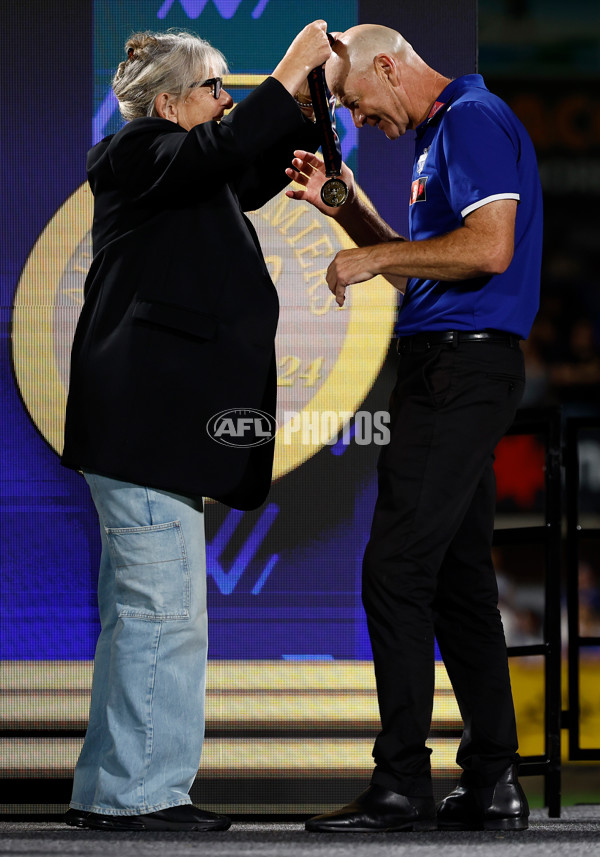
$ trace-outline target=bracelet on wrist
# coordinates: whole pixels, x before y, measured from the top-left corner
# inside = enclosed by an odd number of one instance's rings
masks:
[[[302,108],[306,108],[311,109],[313,108],[313,104],[312,101],[302,101],[300,100],[296,97],[294,97],[295,102]]]

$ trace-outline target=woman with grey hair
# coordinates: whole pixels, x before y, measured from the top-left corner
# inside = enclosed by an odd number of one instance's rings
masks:
[[[140,33],[131,37],[113,83],[126,126],[97,144],[88,154],[88,177],[94,195],[93,260],[84,288],[85,299],[74,339],[62,463],[84,473],[99,515],[102,545],[98,590],[101,631],[96,650],[89,725],[76,769],[68,824],[99,829],[225,830],[230,819],[193,807],[188,793],[198,770],[204,733],[204,690],[207,644],[205,547],[202,497],[208,496],[239,509],[252,509],[264,502],[271,480],[273,443],[264,443],[259,429],[240,446],[218,444],[207,430],[211,417],[227,410],[259,411],[274,417],[276,384],[274,346],[279,303],[251,223],[243,212],[261,206],[285,186],[294,149],[318,146],[306,96],[306,74],[330,56],[325,21],[315,21],[298,34],[274,72],[225,118],[234,101],[221,84],[226,65],[223,55],[201,38],[185,33]]]

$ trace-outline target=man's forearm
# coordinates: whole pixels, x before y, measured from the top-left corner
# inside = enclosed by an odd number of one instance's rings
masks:
[[[362,246],[377,244],[395,240],[405,240],[383,220],[377,212],[356,195],[350,204],[342,207],[336,219],[356,244]]]
[[[406,240],[388,225],[376,211],[356,195],[350,205],[342,207],[336,219],[338,223],[342,226],[349,236],[359,247],[390,242],[402,242]],[[392,272],[388,272],[384,275],[392,285],[400,291],[404,293],[406,285],[406,276],[399,276]]]
[[[499,200],[479,208],[470,214],[462,227],[436,237],[413,241],[388,240],[372,245],[364,245],[355,249],[340,251],[328,267],[327,282],[339,305],[343,305],[347,286],[365,281],[381,274],[395,285],[394,278],[405,277],[440,280],[449,282],[503,273],[510,264],[514,250],[514,228],[516,205],[515,200]]]
[[[366,253],[372,254],[373,269],[385,276],[391,275],[450,281],[456,281],[502,273],[510,259],[506,263],[495,254],[491,241],[487,242],[477,237],[466,227],[461,227],[451,232],[440,236],[418,241],[399,243],[381,243],[364,249]]]
[[[415,241],[381,241],[373,245],[365,245],[353,252],[355,257],[345,273],[355,278],[345,281],[349,283],[365,280],[358,274],[371,271],[371,275],[402,276],[449,281],[455,281],[503,273],[511,262],[514,249],[514,227],[516,211],[516,200],[499,200],[481,207],[468,216],[461,227],[439,236]]]

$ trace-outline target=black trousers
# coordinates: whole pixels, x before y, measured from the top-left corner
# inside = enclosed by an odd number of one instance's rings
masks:
[[[474,784],[490,785],[517,755],[517,737],[504,634],[497,603],[498,593],[491,555],[495,507],[494,449],[514,418],[525,384],[521,349],[488,342],[462,342],[455,345],[444,344],[427,351],[399,356],[398,378],[391,399],[391,442],[382,449],[378,466],[379,488],[372,528],[363,564],[363,598],[372,646],[382,728],[372,752],[376,763],[372,781],[401,794],[431,795],[430,751],[425,744],[431,724],[434,686],[434,636],[437,640],[465,724],[457,761]]]

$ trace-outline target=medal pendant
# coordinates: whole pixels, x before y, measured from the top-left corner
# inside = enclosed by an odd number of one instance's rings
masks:
[[[339,178],[331,178],[323,184],[321,191],[321,197],[324,203],[331,207],[335,207],[343,205],[348,197],[348,186]]]

